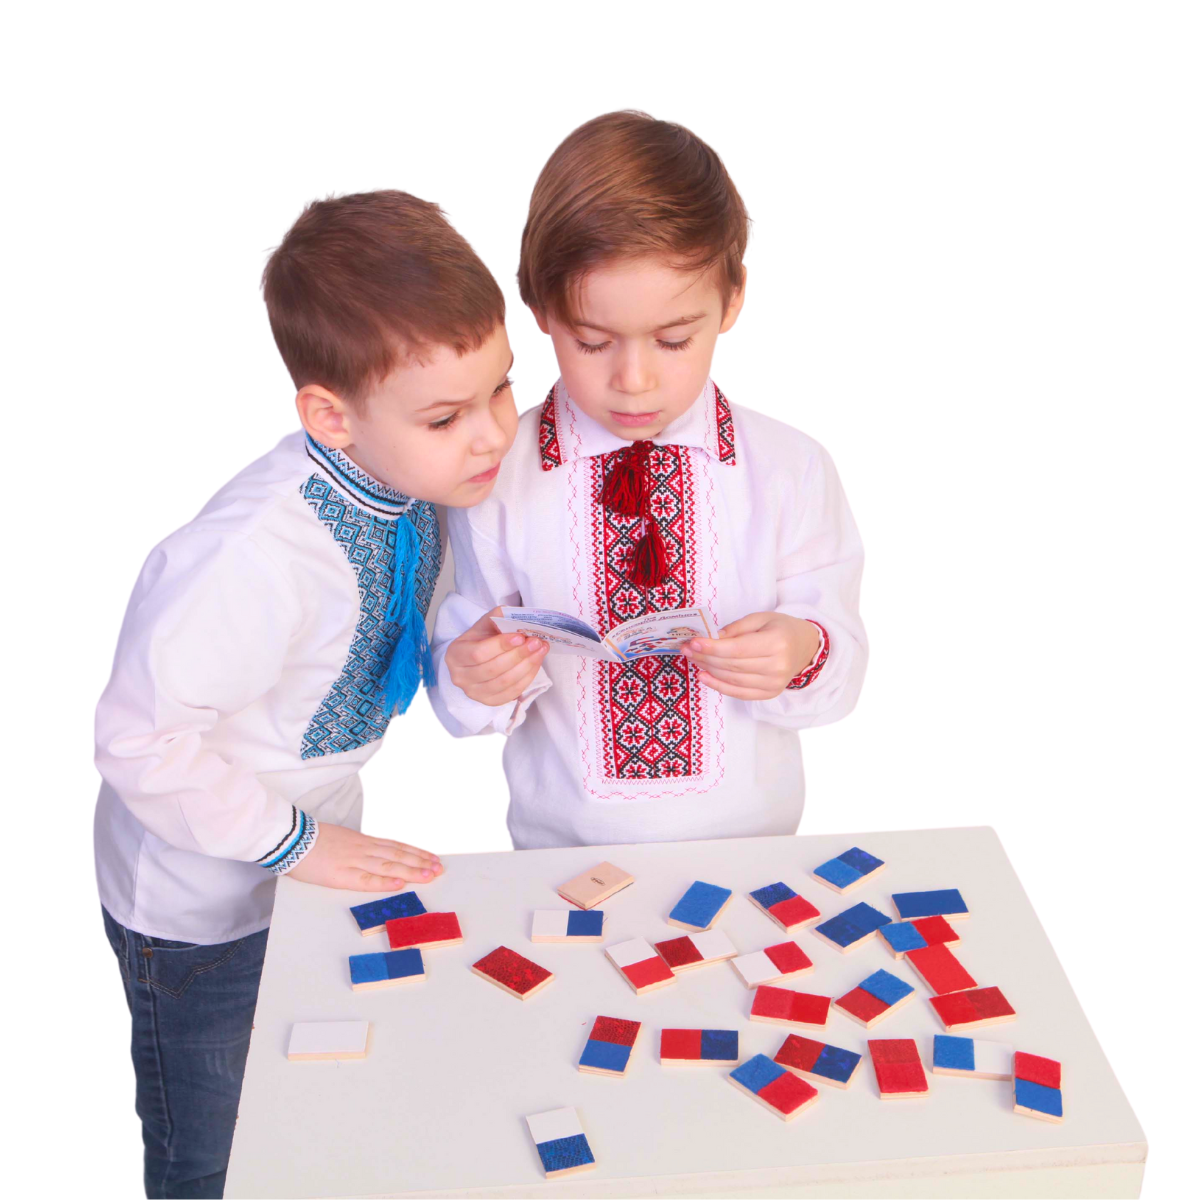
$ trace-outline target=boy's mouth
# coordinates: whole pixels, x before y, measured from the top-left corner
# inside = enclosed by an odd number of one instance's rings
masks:
[[[626,427],[636,427],[651,424],[660,416],[660,410],[637,413],[627,413],[614,410],[610,410],[610,415],[617,424]]]
[[[495,479],[498,473],[500,466],[499,462],[496,465],[486,471],[471,477],[466,481],[470,484],[477,485],[488,483]]]

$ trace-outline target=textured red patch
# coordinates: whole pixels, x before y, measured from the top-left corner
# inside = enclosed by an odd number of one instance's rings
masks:
[[[831,999],[825,996],[803,993],[794,993],[790,1020],[805,1024],[824,1026],[827,1022]]]
[[[1014,1057],[1014,1076],[1018,1079],[1039,1084],[1048,1088],[1061,1089],[1061,1063],[1055,1060],[1022,1052],[1015,1052]]]
[[[783,925],[789,928],[819,916],[821,912],[802,896],[796,896],[790,899],[781,901],[770,908],[770,913]]]
[[[462,933],[456,913],[442,913],[434,912],[393,919],[386,922],[386,931],[391,949],[419,947],[430,943],[462,939]]]
[[[503,945],[473,964],[475,969],[489,976],[521,996],[551,976],[551,972]]]
[[[656,951],[672,969],[704,961],[703,956],[692,941],[691,937],[683,936],[657,943],[654,947]]]
[[[785,1073],[761,1089],[757,1094],[763,1100],[781,1112],[787,1114],[792,1112],[813,1098],[817,1093],[813,1086],[789,1072]]]
[[[997,986],[931,997],[930,1002],[948,1029],[980,1021],[1015,1015],[1015,1011]]]
[[[774,945],[766,948],[764,952],[773,965],[783,974],[809,969],[813,965],[811,960],[795,942],[790,941]]]
[[[860,987],[856,987],[850,992],[840,998],[835,1002],[836,1006],[864,1021],[870,1021],[884,1012],[890,1007],[885,1002],[870,994]]]
[[[919,1062],[919,1055],[915,1040],[910,1038],[899,1039],[869,1039],[868,1044],[872,1059],[875,1064],[886,1063],[893,1064]]]
[[[595,1021],[590,1035],[591,1039],[614,1044],[630,1046],[634,1045],[642,1022],[598,1016]]]
[[[914,929],[921,934],[930,946],[940,944],[956,944],[962,939],[951,923],[943,915],[917,919],[912,922]]]
[[[810,1071],[824,1049],[823,1043],[793,1034],[787,1037],[774,1057],[774,1061],[781,1065],[804,1071]]]
[[[701,1055],[702,1031],[698,1029],[662,1029],[660,1041],[660,1057],[666,1059],[699,1059]]]
[[[951,950],[944,944],[936,944],[907,952],[907,960],[935,994],[945,994],[977,987],[977,982],[957,959]]]
[[[674,978],[671,968],[660,958],[656,956],[623,968],[623,973],[637,989]]]
[[[875,1062],[876,1077],[881,1094],[924,1092],[928,1091],[928,1083],[920,1061],[909,1063],[897,1063]]]
[[[789,990],[766,985],[756,988],[750,1015],[779,1019],[788,1019],[791,1008],[791,998],[794,994]]]

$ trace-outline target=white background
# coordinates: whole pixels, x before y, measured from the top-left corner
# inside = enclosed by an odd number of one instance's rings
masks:
[[[7,24],[4,83],[4,379],[8,436],[6,697],[10,1011],[33,1037],[8,1038],[5,1089],[26,1120],[5,1172],[13,1193],[130,1197],[140,1190],[140,1149],[121,985],[100,925],[91,867],[91,723],[130,586],[148,549],[294,425],[289,382],[273,348],[257,286],[264,259],[307,200],[332,193],[395,186],[439,202],[500,279],[508,299],[519,407],[537,404],[556,375],[550,347],[518,300],[514,276],[527,196],[545,157],[571,128],[603,111],[632,106],[688,125],[721,152],[754,217],[747,310],[718,348],[713,374],[732,399],[798,425],[832,450],[868,548],[863,607],[873,647],[865,692],[849,720],[805,736],[810,796],[802,833],[991,823],[998,829],[1152,1143],[1145,1195],[1167,1198],[1185,1187],[1183,1063],[1165,1020],[1191,1004],[1150,1001],[1181,981],[1175,942],[1196,936],[1174,917],[1195,861],[1197,246],[1197,11],[1191,4],[664,4],[47,6]],[[367,827],[446,853],[507,848],[498,740],[451,743],[424,705],[396,725],[367,773]]]

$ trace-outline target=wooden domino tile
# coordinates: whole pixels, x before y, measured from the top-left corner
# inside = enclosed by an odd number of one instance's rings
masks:
[[[737,1064],[739,1056],[739,1036],[737,1030],[703,1029],[662,1029],[660,1035],[660,1061],[663,1066],[697,1065],[706,1066],[732,1066]]]
[[[676,973],[709,964],[733,958],[737,953],[736,947],[722,931],[711,930],[683,936],[656,943],[653,948]]]
[[[814,963],[795,942],[789,941],[770,946],[762,950],[734,958],[730,963],[746,987],[752,989],[762,984],[776,983],[814,970]]]
[[[293,1024],[287,1052],[288,1059],[292,1061],[335,1061],[364,1059],[367,1055],[370,1030],[370,1021],[331,1021],[327,1022],[301,1022]]]
[[[947,1032],[978,1028],[1015,1020],[1017,1014],[998,987],[986,987],[930,997],[930,1003],[941,1020]]]
[[[878,931],[879,936],[894,957],[899,958],[913,950],[935,945],[954,945],[960,942],[961,938],[957,930],[941,915],[907,921],[897,921],[881,927]]]
[[[952,1035],[935,1035],[930,1069],[934,1074],[953,1075],[989,1080],[1008,1080],[1013,1077],[1013,1045]]]
[[[425,913],[427,909],[414,892],[404,892],[399,894],[351,906],[350,910],[363,936],[368,936],[383,932],[388,920]]]
[[[474,963],[471,968],[472,972],[506,992],[522,1000],[527,1000],[547,986],[555,978],[551,972],[507,947],[502,945]]]
[[[595,1169],[596,1161],[575,1109],[568,1107],[526,1117],[527,1125],[536,1148],[546,1179],[554,1179]]]
[[[751,903],[761,910],[786,932],[790,933],[818,921],[821,915],[817,908],[784,883],[777,882],[747,893]]]
[[[816,1101],[818,1093],[814,1087],[762,1054],[757,1054],[730,1072],[728,1078],[734,1086],[784,1121],[792,1120]]]
[[[862,1054],[794,1034],[789,1034],[774,1057],[774,1061],[802,1077],[821,1082],[843,1089],[849,1087],[862,1061]]]
[[[688,888],[666,919],[669,924],[696,932],[708,930],[720,917],[732,896],[732,890],[701,881],[695,881]]]
[[[428,949],[461,944],[464,940],[457,914],[452,912],[426,913],[388,920],[385,927],[391,949],[421,948]]]
[[[636,938],[605,948],[605,954],[634,991],[639,995],[676,982],[676,974],[643,938]]]
[[[958,888],[914,892],[894,893],[891,898],[897,914],[901,920],[906,920],[936,916],[942,916],[951,921],[968,918],[969,910]]]
[[[807,1028],[823,1028],[827,1023],[831,1001],[829,997],[800,992],[768,985],[763,985],[756,988],[749,1016],[751,1020],[787,1026],[795,1026]]]
[[[557,889],[559,895],[580,909],[592,909],[634,882],[634,876],[607,862],[603,862],[564,884]]]
[[[857,847],[853,847],[840,855],[814,868],[813,876],[825,886],[840,893],[845,893],[879,877],[885,869],[885,862]]]
[[[913,987],[890,973],[881,969],[866,978],[856,987],[835,1001],[836,1008],[849,1018],[868,1028],[872,1028],[887,1016],[911,1000],[916,991]]]
[[[890,918],[870,905],[863,903],[858,903],[838,915],[815,926],[812,933],[841,953],[848,953],[860,948],[883,926],[891,923]]]
[[[1014,1112],[1054,1123],[1061,1123],[1064,1115],[1061,1085],[1062,1067],[1058,1061],[1044,1057],[1016,1051],[1012,1061]]]
[[[907,952],[907,962],[934,993],[940,995],[979,987],[978,983],[962,965],[947,945],[933,945]]]
[[[868,1044],[881,1099],[908,1098],[929,1095],[928,1081],[914,1040],[910,1038],[898,1039],[869,1039]]]
[[[349,956],[351,988],[356,991],[378,990],[425,978],[423,958],[420,950],[416,948]]]
[[[594,1022],[584,1049],[578,1063],[578,1070],[585,1073],[622,1077],[626,1074],[633,1050],[640,1036],[642,1025],[639,1021],[598,1016]]]
[[[534,912],[530,941],[536,943],[588,944],[601,942],[603,938],[604,913],[599,909],[586,910],[574,909],[570,910],[539,910]]]

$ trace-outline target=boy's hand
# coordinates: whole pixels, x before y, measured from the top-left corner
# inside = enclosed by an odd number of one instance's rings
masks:
[[[288,874],[301,881],[336,888],[365,891],[394,891],[409,883],[428,882],[440,875],[444,869],[436,855],[403,843],[369,836],[348,828],[319,821],[317,838],[311,849]]]
[[[540,639],[526,637],[520,634],[499,634],[491,618],[501,614],[497,607],[449,645],[445,660],[452,680],[470,699],[492,706],[502,706],[519,698],[533,681],[548,649],[548,644]]]
[[[779,695],[791,680],[810,664],[820,645],[820,632],[810,622],[782,614],[763,612],[751,614],[722,628],[719,639],[694,639],[684,647],[682,654],[701,668],[697,677],[703,684],[731,697],[747,700],[766,700]]]

